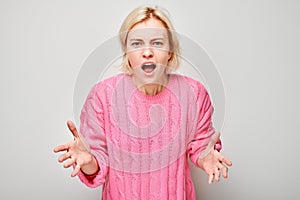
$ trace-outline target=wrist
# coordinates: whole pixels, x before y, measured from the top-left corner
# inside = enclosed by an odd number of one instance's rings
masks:
[[[89,159],[87,160],[89,160],[86,164],[81,167],[81,170],[85,175],[90,176],[97,174],[99,171],[99,166],[97,160],[93,154],[91,152],[89,155]]]

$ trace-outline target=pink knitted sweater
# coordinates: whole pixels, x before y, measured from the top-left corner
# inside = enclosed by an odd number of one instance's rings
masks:
[[[187,159],[189,155],[192,162],[197,166],[197,159],[202,150],[207,146],[214,131],[211,120],[213,109],[207,90],[200,82],[181,75],[170,75],[168,84],[162,92],[154,96],[145,95],[137,89],[129,75],[120,74],[100,82],[93,87],[88,96],[81,112],[81,118],[80,131],[87,141],[98,162],[100,169],[96,175],[88,176],[80,172],[78,176],[83,183],[90,187],[95,187],[103,185],[102,199],[129,200],[168,200],[182,200],[186,199],[191,200],[196,199]],[[221,142],[219,141],[215,148],[221,150]]]

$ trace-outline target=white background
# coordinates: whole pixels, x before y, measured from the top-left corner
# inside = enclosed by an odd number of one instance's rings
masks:
[[[226,116],[222,134],[224,148],[222,152],[233,161],[229,179],[208,186],[206,176],[198,169],[193,168],[193,175],[198,199],[208,200],[227,199],[236,200],[257,199],[297,199],[300,185],[298,148],[299,132],[297,126],[300,122],[299,113],[299,84],[300,21],[299,0],[254,0],[240,1],[236,0],[184,1],[177,3],[173,1],[75,1],[1,0],[0,5],[0,120],[0,158],[1,164],[0,199],[14,200],[21,199],[68,200],[99,199],[101,195],[101,188],[89,189],[76,178],[70,178],[71,169],[64,169],[57,161],[58,156],[52,152],[53,147],[73,139],[66,126],[66,121],[74,118],[72,101],[75,82],[82,65],[91,52],[108,39],[116,35],[123,20],[131,10],[144,3],[160,5],[169,11],[177,31],[188,36],[204,48],[216,65],[223,80],[226,96]]]

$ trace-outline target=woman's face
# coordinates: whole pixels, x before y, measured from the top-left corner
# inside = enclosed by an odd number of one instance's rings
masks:
[[[137,24],[132,28],[128,34],[126,48],[129,62],[133,70],[133,76],[140,86],[147,84],[163,84],[167,76],[166,70],[168,62],[171,56],[170,49],[168,34],[167,30],[159,20],[151,18],[143,22]]]

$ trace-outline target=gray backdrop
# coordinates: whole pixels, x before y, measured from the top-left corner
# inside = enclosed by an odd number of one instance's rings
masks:
[[[226,115],[222,133],[224,146],[223,153],[233,161],[228,180],[222,179],[218,184],[208,185],[206,174],[192,166],[194,180],[198,199],[208,200],[221,199],[241,200],[250,199],[297,199],[300,185],[298,147],[299,134],[297,126],[300,122],[298,104],[300,97],[298,86],[300,82],[298,75],[300,71],[299,51],[300,41],[300,2],[295,0],[253,0],[241,1],[235,0],[185,1],[181,3],[170,1],[82,1],[43,1],[1,0],[0,5],[0,20],[1,24],[0,39],[0,106],[1,132],[0,149],[1,160],[0,199],[11,200],[23,199],[66,200],[100,199],[101,188],[89,189],[76,178],[70,178],[71,170],[63,168],[57,161],[58,156],[51,151],[57,145],[73,139],[67,129],[66,120],[74,119],[73,108],[73,91],[77,76],[83,64],[92,51],[108,39],[116,35],[125,16],[135,7],[144,3],[157,4],[167,9],[170,13],[177,31],[186,35],[204,48],[215,64],[222,78],[226,96]]]

